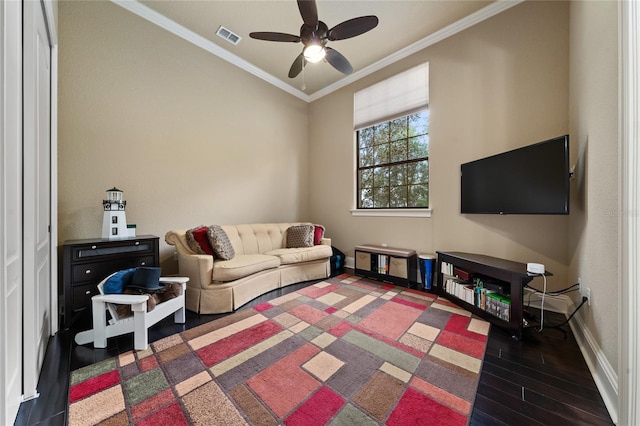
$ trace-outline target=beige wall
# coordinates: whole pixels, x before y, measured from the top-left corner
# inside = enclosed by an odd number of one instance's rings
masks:
[[[577,189],[572,209],[569,244],[570,266],[569,275],[573,281],[580,277],[585,286],[591,288],[592,302],[589,308],[580,311],[587,327],[614,370],[618,371],[618,279],[619,186],[618,175],[620,168],[618,162],[618,105],[617,2],[596,1],[571,2],[570,116],[574,158],[577,158]]]
[[[306,218],[308,104],[278,89],[109,2],[60,2],[59,7],[60,41],[59,60],[59,240],[100,237],[102,222],[102,202],[106,190],[114,186],[125,191],[127,222],[137,224],[138,234],[160,235],[162,265],[168,273],[178,270],[172,259],[172,249],[164,243],[164,233],[173,228],[212,224],[302,220]]]
[[[569,53],[569,8],[566,2],[526,2],[407,58],[312,104],[310,112],[310,210],[313,220],[325,223],[335,245],[352,257],[354,246],[363,243],[382,243],[425,251],[448,250],[476,252],[523,262],[541,262],[554,274],[549,283],[550,290],[567,286],[568,252],[568,216],[499,215],[461,215],[459,202],[460,164],[472,160],[568,133]],[[432,218],[388,218],[352,217],[350,211],[354,204],[354,140],[352,116],[353,92],[426,60],[430,67],[430,200],[433,211]],[[537,278],[533,283],[542,286]]]

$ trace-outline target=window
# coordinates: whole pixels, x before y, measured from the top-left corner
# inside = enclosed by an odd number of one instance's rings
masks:
[[[362,129],[357,131],[358,157],[357,180],[359,209],[382,208],[429,208],[428,178],[429,146],[428,123],[428,109],[419,112]]]
[[[429,211],[429,150],[428,63],[424,63],[357,92],[354,97],[354,123],[356,134],[356,203],[357,211],[391,211],[419,209]]]

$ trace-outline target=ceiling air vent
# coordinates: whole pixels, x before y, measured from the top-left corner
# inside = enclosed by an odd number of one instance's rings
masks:
[[[235,45],[236,45],[240,42],[242,38],[238,35],[232,32],[226,28],[222,26],[221,25],[215,34],[222,38]]]

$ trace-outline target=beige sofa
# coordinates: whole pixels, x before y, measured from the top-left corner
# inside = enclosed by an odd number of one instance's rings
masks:
[[[320,244],[310,247],[286,248],[286,234],[289,227],[300,223],[224,225],[220,227],[226,232],[236,255],[230,260],[223,260],[211,255],[197,254],[191,249],[186,237],[187,229],[172,230],[166,233],[165,240],[168,244],[175,246],[178,255],[179,275],[189,277],[185,303],[186,309],[204,314],[231,312],[255,298],[267,292],[292,284],[305,281],[325,278],[330,276],[331,239],[323,237]]]

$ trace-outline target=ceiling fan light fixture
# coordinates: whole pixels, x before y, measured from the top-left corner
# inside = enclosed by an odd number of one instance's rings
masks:
[[[294,60],[289,70],[288,77],[295,78],[302,72],[306,64],[319,62],[323,60],[329,64],[338,71],[347,74],[353,73],[353,67],[345,57],[333,48],[326,46],[328,41],[348,39],[365,33],[376,27],[379,21],[376,16],[370,15],[350,19],[339,24],[330,29],[324,22],[318,19],[316,0],[297,0],[298,7],[303,23],[300,28],[300,36],[277,32],[253,32],[249,34],[251,38],[260,40],[282,42],[303,42],[303,51]]]
[[[326,54],[326,50],[322,44],[317,44],[313,43],[315,44],[310,44],[305,47],[303,51],[303,55],[306,61],[313,63],[316,63],[320,61],[324,58]]]

